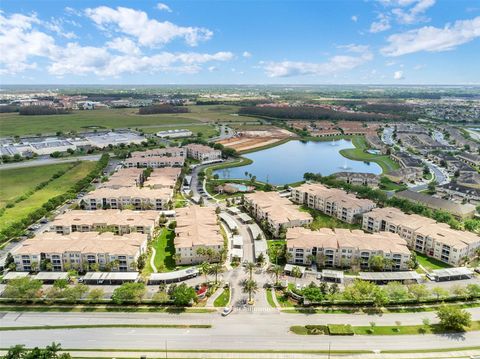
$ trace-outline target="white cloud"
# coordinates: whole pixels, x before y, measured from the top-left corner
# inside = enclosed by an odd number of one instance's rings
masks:
[[[117,77],[123,74],[168,72],[189,73],[196,73],[202,70],[202,64],[214,61],[227,61],[233,58],[233,54],[229,52],[219,52],[211,54],[190,52],[186,53],[179,53],[163,52],[148,56],[143,56],[139,54],[125,53],[118,55],[112,54],[105,48],[86,46],[81,46],[76,43],[69,43],[66,48],[62,49],[55,57],[48,68],[49,74],[57,76],[63,76],[69,74],[87,75],[92,74],[104,77]],[[114,45],[124,44],[121,40]]]
[[[395,71],[393,77],[396,80],[403,80],[404,78],[404,76],[403,71]]]
[[[336,46],[338,47],[336,48],[344,49],[349,52],[358,53],[365,53],[369,51],[369,46],[367,45],[349,44],[345,45]]]
[[[428,19],[423,16],[423,13],[427,11],[431,7],[435,4],[436,0],[417,0],[419,1],[414,1],[415,5],[409,9],[405,10],[399,7],[392,10],[392,12],[396,17],[398,22],[404,24],[413,24],[422,21],[428,21]]]
[[[118,7],[115,9],[105,6],[101,6],[96,8],[88,8],[85,12],[88,17],[95,22],[96,25],[103,30],[119,32],[135,37],[141,46],[149,46],[164,45],[172,41],[177,38],[183,38],[186,43],[191,46],[195,46],[201,41],[209,40],[213,36],[213,32],[205,28],[195,27],[186,27],[178,26],[168,21],[162,22],[149,18],[146,12],[124,7]]]
[[[269,77],[285,77],[305,75],[313,75],[318,76],[329,75],[333,75],[337,73],[350,70],[372,60],[373,56],[368,50],[366,52],[357,56],[341,55],[333,56],[325,62],[321,63],[295,62],[291,61],[273,62],[265,62],[259,63]]]
[[[358,16],[354,15],[352,17],[351,15],[351,19],[353,22],[357,22],[358,20]]]
[[[31,15],[13,14],[8,17],[3,15],[0,11],[0,55],[0,74],[14,74],[22,72],[26,70],[36,68],[37,66],[33,59],[40,57],[47,57],[52,55],[56,50],[55,41],[52,36],[46,34],[33,28],[33,25],[41,23],[35,14]]]
[[[416,65],[412,68],[417,71],[422,69],[426,68],[426,65],[424,64],[418,64],[420,65]]]
[[[163,3],[158,3],[156,6],[157,9],[161,11],[172,12],[172,9],[167,5]]]
[[[387,15],[383,14],[379,14],[377,17],[377,21],[374,21],[371,25],[369,31],[372,33],[376,33],[385,31],[391,28],[390,21],[389,17]]]
[[[462,20],[456,21],[453,25],[447,24],[443,28],[439,28],[428,26],[402,33],[395,34],[388,37],[388,45],[381,49],[382,54],[389,56],[400,56],[421,51],[436,52],[452,50],[457,46],[471,41],[477,37],[480,37],[480,16],[469,20]]]
[[[136,44],[131,40],[127,38],[123,37],[124,38],[116,38],[106,44],[108,48],[119,51],[120,52],[126,54],[136,54],[134,55],[140,54],[140,50]]]
[[[242,54],[243,57],[246,58],[250,58],[252,55],[250,52],[246,51],[245,50]]]

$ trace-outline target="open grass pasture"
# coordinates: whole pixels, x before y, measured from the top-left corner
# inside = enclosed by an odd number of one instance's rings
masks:
[[[23,218],[30,213],[30,212],[39,208],[51,198],[64,193],[70,189],[73,184],[85,177],[88,173],[94,169],[96,162],[85,161],[67,171],[65,174],[49,183],[46,187],[36,192],[31,196],[25,200],[18,203],[12,208],[8,208],[0,219],[0,231],[11,223]]]
[[[56,173],[72,167],[72,163],[64,163],[60,164],[57,164],[24,168],[7,169],[0,172],[0,208],[4,207],[7,203],[33,189],[39,184],[48,180]]]
[[[0,113],[0,137],[42,134],[52,134],[58,131],[68,132],[73,130],[79,132],[95,129],[134,128],[141,128],[145,130],[150,127],[159,127],[178,128],[177,125],[195,125],[201,122],[234,122],[239,121],[244,122],[252,120],[257,121],[259,119],[235,116],[238,106],[216,105],[197,106],[189,106],[190,113],[168,114],[138,115],[138,109],[133,108],[119,109],[105,109],[89,111],[85,110],[74,111],[72,114],[58,115],[28,116],[15,113]]]

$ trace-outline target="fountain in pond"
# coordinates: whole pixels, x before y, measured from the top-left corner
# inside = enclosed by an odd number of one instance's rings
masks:
[[[348,166],[346,162],[346,160],[342,166],[339,167],[344,170],[348,170],[352,168]]]

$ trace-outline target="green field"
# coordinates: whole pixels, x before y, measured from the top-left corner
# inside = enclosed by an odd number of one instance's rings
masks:
[[[72,167],[72,163],[63,163],[61,164],[57,164],[24,168],[20,168],[3,170],[0,173],[0,208],[5,206],[6,203],[13,200],[18,197],[35,188],[39,184],[48,180],[56,173]]]
[[[416,252],[416,255],[418,263],[428,270],[433,270],[447,268],[452,267],[448,264],[443,262],[420,253]]]
[[[301,205],[300,210],[302,211],[309,212],[314,219],[310,226],[311,230],[318,230],[321,228],[336,228],[357,229],[361,229],[361,226],[358,224],[351,224],[343,222],[338,219],[334,217],[329,216],[317,210],[311,209]]]
[[[39,208],[51,198],[64,193],[70,189],[73,184],[85,177],[88,173],[94,169],[96,162],[83,162],[70,170],[62,176],[54,180],[42,189],[36,192],[31,196],[25,200],[18,203],[12,208],[6,209],[5,214],[0,219],[0,230],[1,230],[10,224],[23,218],[31,212]]]
[[[137,115],[138,109],[131,108],[123,109],[105,109],[89,111],[85,110],[74,111],[73,113],[64,115],[22,116],[17,113],[0,113],[0,137],[7,136],[42,134],[51,134],[59,131],[68,132],[73,130],[79,132],[95,129],[130,128],[140,128],[147,130],[150,126],[155,128],[171,125],[170,129],[186,124],[195,125],[199,122],[229,122],[259,120],[254,118],[242,117],[231,115],[238,110],[239,106],[213,105],[206,106],[189,106],[190,113],[169,114]]]
[[[222,293],[215,299],[214,304],[215,307],[224,307],[228,305],[230,298],[230,290],[229,288],[225,288]]]
[[[154,262],[155,266],[159,272],[173,271],[176,267],[174,256],[175,249],[174,248],[174,232],[170,230],[166,229],[162,229],[160,233],[153,241],[151,245],[155,248],[156,254],[154,258]],[[150,268],[150,260],[149,258],[147,265]],[[150,270],[151,273],[154,270]]]
[[[362,136],[354,136],[351,142],[355,145],[355,149],[344,149],[339,151],[343,156],[352,160],[362,161],[373,162],[377,163],[382,169],[384,173],[390,172],[399,168],[399,164],[394,161],[387,155],[380,155],[372,154],[365,152],[369,147],[364,137]]]

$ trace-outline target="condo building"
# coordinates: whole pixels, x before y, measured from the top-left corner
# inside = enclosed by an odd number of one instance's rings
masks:
[[[185,148],[181,147],[169,147],[165,148],[161,148],[143,151],[136,151],[131,153],[131,158],[140,158],[163,157],[186,157],[186,152]]]
[[[149,176],[145,179],[143,183],[143,187],[147,187],[153,189],[169,188],[172,189],[174,188],[176,183],[182,172],[181,168],[173,167],[168,167],[164,168],[159,168],[152,171]]]
[[[276,192],[265,192],[257,191],[257,192],[246,194],[244,197],[244,201],[245,205],[252,215],[260,221],[265,221],[273,235],[278,235],[281,228],[285,229],[288,228],[309,225],[313,220],[312,216],[308,213],[299,210],[298,206],[291,203],[291,201],[286,198],[282,197]]]
[[[157,157],[133,157],[125,159],[124,164],[125,167],[130,168],[134,167],[139,168],[143,168],[148,167],[152,168],[169,167],[183,167],[185,161],[185,157],[181,156],[161,156]]]
[[[82,209],[90,210],[103,209],[123,209],[146,210],[165,210],[169,209],[173,196],[173,192],[171,188],[164,188],[156,189],[132,187],[123,187],[118,189],[106,188],[98,188],[84,196],[80,203]]]
[[[154,229],[158,224],[159,218],[159,212],[150,210],[142,211],[108,209],[99,211],[87,211],[75,210],[69,211],[56,217],[52,222],[49,230],[58,234],[67,235],[76,232],[99,232],[108,231],[118,235],[123,235],[131,233],[137,233],[146,234],[149,240],[153,237]]]
[[[409,270],[410,251],[407,246],[407,242],[397,234],[385,232],[370,234],[359,230],[337,229],[322,228],[318,231],[313,231],[300,227],[288,229],[286,238],[287,240],[288,262],[292,264],[310,265],[313,261],[322,267],[333,267],[346,268],[358,265],[360,269],[370,268],[370,261],[373,256],[380,256],[385,259],[385,269],[398,270]]]
[[[95,266],[100,270],[125,271],[135,271],[137,258],[147,250],[147,234],[131,233],[119,236],[109,232],[102,233],[92,232],[76,232],[66,235],[50,232],[45,232],[24,241],[12,251],[17,271],[28,271],[37,270],[46,263],[51,263],[52,271],[65,271],[71,269],[75,269],[79,271],[86,271]]]
[[[330,216],[335,217],[344,222],[350,223],[354,223],[361,220],[362,214],[371,210],[376,206],[373,201],[366,199],[361,199],[340,189],[330,188],[318,183],[308,183],[300,186],[292,188],[292,201],[320,211]]]
[[[222,154],[220,150],[216,150],[208,146],[193,143],[186,146],[185,147],[187,151],[187,156],[202,162],[207,161],[211,161],[221,159]]]
[[[475,233],[451,229],[446,223],[438,223],[432,219],[414,214],[409,215],[396,208],[386,207],[388,208],[377,208],[368,213],[364,213],[362,227],[366,231],[372,232],[387,231],[392,233],[396,233],[406,240],[410,248],[434,258],[457,267],[463,262],[465,258],[472,258],[480,247],[480,236]]]
[[[144,170],[140,168],[121,168],[110,176],[107,181],[100,184],[99,187],[104,188],[111,188],[116,189],[124,187],[129,187],[142,186],[144,179]]]
[[[216,213],[214,207],[202,207],[194,205],[188,207],[176,209],[176,223],[174,244],[176,256],[176,263],[180,265],[193,264],[198,264],[208,260],[213,261],[219,261],[219,256],[212,258],[208,258],[208,256],[198,253],[199,248],[210,249],[217,254],[224,246],[224,239],[221,233]]]

